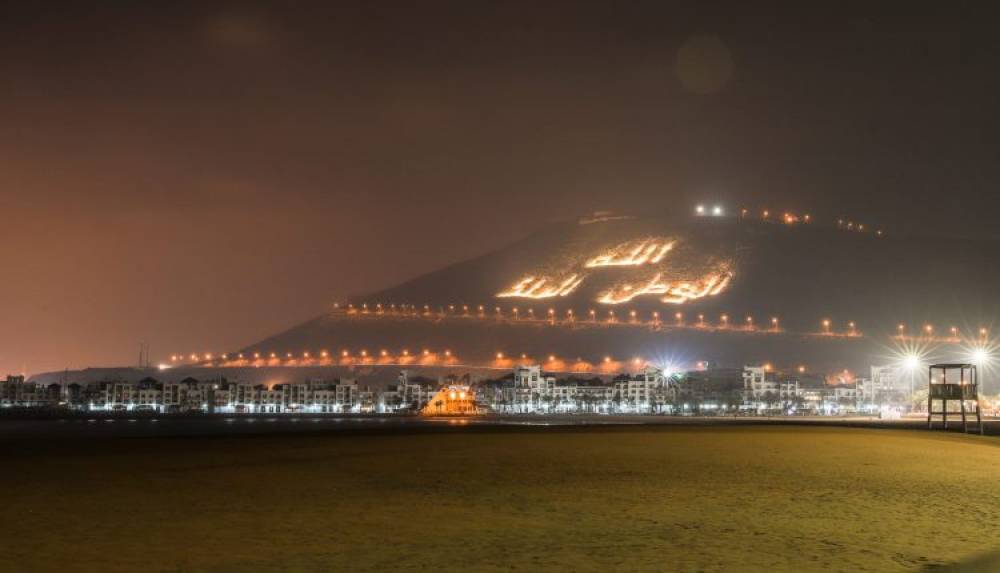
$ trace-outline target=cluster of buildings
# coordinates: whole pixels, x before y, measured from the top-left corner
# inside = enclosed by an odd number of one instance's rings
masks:
[[[888,408],[909,409],[912,387],[894,368],[872,367],[870,377],[829,384],[824,378],[784,376],[765,366],[746,366],[741,369],[710,368],[687,372],[670,373],[654,367],[612,378],[560,379],[544,373],[539,365],[516,366],[510,374],[499,379],[460,383],[455,381],[412,378],[404,369],[395,384],[376,389],[351,379],[330,380],[318,379],[269,386],[221,379],[201,381],[192,378],[164,383],[149,377],[138,382],[116,381],[42,385],[14,375],[0,382],[0,407],[49,408],[102,412],[269,414],[274,413],[379,413],[470,414],[491,412],[511,414],[693,414],[697,413],[786,414],[806,413],[823,414],[874,413]]]
[[[914,405],[914,397],[917,392],[912,381],[901,376],[898,368],[890,366],[871,366],[870,377],[840,378],[831,384],[821,378],[810,383],[799,378],[782,375],[765,366],[745,366],[742,371],[743,385],[743,402],[740,409],[759,413],[775,411],[791,414],[800,411],[825,414],[874,413],[890,409],[901,411],[911,409]]]
[[[376,411],[377,394],[368,387],[359,386],[356,380],[339,380],[332,382],[311,379],[301,383],[277,384],[272,386],[216,380],[200,381],[190,378],[175,382],[161,382],[148,378],[137,382],[117,381],[102,381],[83,384],[51,384],[47,386],[25,381],[21,376],[8,376],[6,382],[0,382],[0,407],[45,408],[61,408],[89,411],[179,413],[195,412],[216,413],[273,413],[296,412],[331,413],[359,413]]]

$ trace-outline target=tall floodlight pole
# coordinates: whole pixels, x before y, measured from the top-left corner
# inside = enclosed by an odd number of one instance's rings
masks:
[[[908,354],[904,360],[904,366],[909,371],[910,383],[910,404],[911,412],[914,408],[915,388],[915,373],[920,361],[919,357],[915,354]]]

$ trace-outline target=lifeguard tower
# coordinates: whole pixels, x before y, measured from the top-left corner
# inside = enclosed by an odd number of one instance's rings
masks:
[[[948,414],[960,415],[963,431],[975,433],[977,428],[981,436],[984,432],[978,395],[978,382],[977,369],[974,364],[934,364],[929,367],[928,408],[928,429],[934,429],[934,416],[941,416],[944,430],[948,429]],[[960,412],[948,412],[948,401],[959,402]],[[935,401],[940,402],[941,408],[938,412],[933,409]],[[975,422],[970,425],[972,413],[975,415]],[[939,374],[937,380],[934,374]]]

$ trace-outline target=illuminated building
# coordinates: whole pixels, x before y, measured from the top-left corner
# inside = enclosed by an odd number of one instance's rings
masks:
[[[423,416],[447,416],[458,415],[463,416],[480,414],[480,408],[476,405],[475,395],[467,385],[449,385],[442,388],[434,394],[420,412]]]

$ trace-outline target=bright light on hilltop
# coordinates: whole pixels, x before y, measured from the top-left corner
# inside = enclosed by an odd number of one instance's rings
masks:
[[[704,216],[709,214],[712,216],[719,217],[724,215],[724,208],[720,205],[716,205],[712,206],[710,210],[703,204],[698,204],[695,208],[696,215],[700,216]]]

